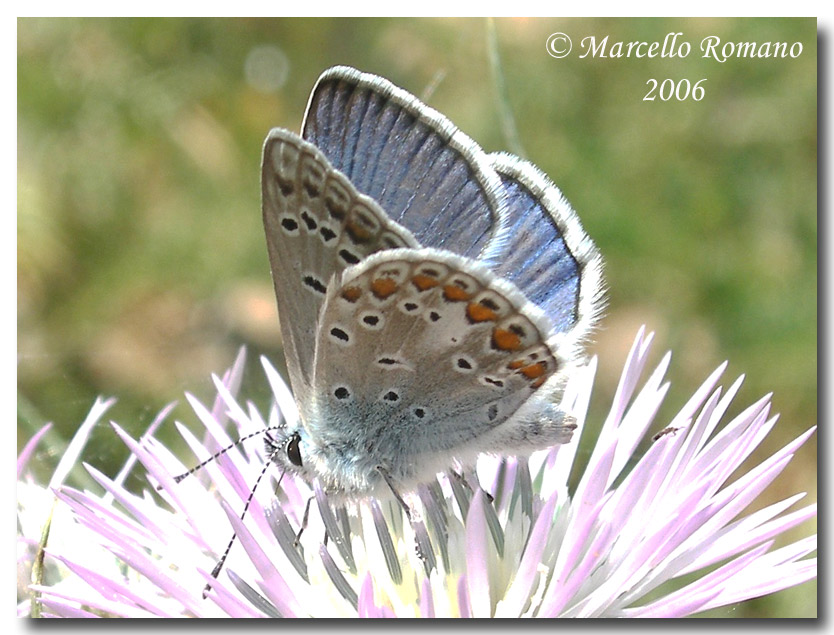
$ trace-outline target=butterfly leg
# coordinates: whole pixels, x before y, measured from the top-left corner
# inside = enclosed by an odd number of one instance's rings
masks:
[[[302,534],[306,528],[308,523],[310,509],[312,501],[315,499],[315,496],[311,496],[307,501],[302,519],[301,525],[293,543],[295,547],[298,547],[300,543],[300,539]]]
[[[455,470],[449,470],[448,474],[450,478],[453,478],[462,487],[461,492],[466,491],[466,496],[469,501],[474,494],[474,491],[472,487],[464,474]],[[494,503],[494,496],[489,492],[479,487],[489,503]]]
[[[413,521],[411,508],[399,493],[395,487],[392,479],[386,470],[380,466],[376,468],[385,481],[387,485],[404,511],[409,522]]]
[[[396,488],[392,478],[388,472],[382,466],[376,468],[396,499],[403,509],[407,519],[415,533],[415,549],[417,555],[423,563],[427,575],[430,575],[432,569],[436,568],[436,560],[425,523],[416,508],[408,504],[400,494]]]
[[[297,533],[293,542],[293,546],[297,548],[300,544],[300,539],[303,533],[307,528],[310,510],[312,501],[315,500],[315,496],[311,496],[307,501],[302,519],[301,525]],[[330,534],[329,531],[325,530],[323,539],[323,543],[326,547],[330,538]]]

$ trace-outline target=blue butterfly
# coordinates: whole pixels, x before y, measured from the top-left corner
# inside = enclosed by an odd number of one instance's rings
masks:
[[[566,200],[544,173],[530,163],[507,153],[488,154],[442,115],[381,77],[340,66],[323,72],[310,97],[301,137],[284,129],[272,129],[264,144],[262,170],[263,217],[289,375],[300,417],[297,425],[286,427],[266,442],[273,462],[311,482],[317,478],[328,495],[345,499],[400,494],[459,463],[470,463],[479,453],[520,454],[570,441],[575,423],[557,404],[572,368],[583,359],[582,344],[602,309],[602,259]]]

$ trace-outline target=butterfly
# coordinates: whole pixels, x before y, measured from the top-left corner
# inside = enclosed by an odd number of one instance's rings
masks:
[[[515,455],[571,441],[575,420],[557,405],[572,368],[583,360],[583,344],[601,311],[603,292],[601,256],[558,188],[534,164],[507,153],[488,154],[444,116],[384,78],[339,65],[323,72],[311,93],[300,136],[285,129],[272,129],[264,144],[262,166],[262,213],[289,378],[299,412],[298,422],[267,438],[271,461],[311,483],[317,479],[329,497],[352,499],[407,491],[457,463],[466,464],[483,452]]]

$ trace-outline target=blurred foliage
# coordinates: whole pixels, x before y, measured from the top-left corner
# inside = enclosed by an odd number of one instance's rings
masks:
[[[489,151],[508,148],[502,112],[512,112],[524,154],[550,175],[570,200],[607,260],[608,307],[592,350],[600,355],[600,372],[590,420],[601,420],[636,330],[642,323],[656,332],[655,356],[672,349],[671,391],[658,418],[658,430],[719,362],[731,360],[723,386],[743,372],[748,376],[731,415],[771,390],[781,421],[756,456],[759,461],[817,422],[816,23],[814,19],[498,19],[493,24],[504,87],[496,81],[487,21],[469,19],[19,19],[18,35],[18,448],[48,420],[56,424],[37,460],[44,479],[98,394],[120,398],[109,415],[137,437],[165,404],[189,392],[206,401],[213,397],[210,373],[224,371],[244,343],[250,352],[245,395],[264,408],[269,398],[257,356],[283,363],[260,214],[259,164],[261,144],[270,127],[299,128],[309,91],[323,68],[343,63],[384,76],[427,100]],[[580,39],[588,34],[614,41],[659,41],[674,31],[693,46],[688,58],[579,58]],[[731,42],[799,41],[805,49],[797,59],[730,59],[723,63],[701,57],[697,44],[709,34]],[[810,584],[715,615],[816,615],[815,584]],[[816,499],[816,442],[812,439],[763,502],[801,491]],[[643,101],[649,79],[707,79],[703,101]],[[127,457],[108,425],[99,427],[83,457],[112,475]],[[572,36],[575,50],[565,60],[548,57],[544,41],[556,30]],[[191,425],[195,416],[181,403],[174,415]],[[169,421],[158,434],[178,447]]]

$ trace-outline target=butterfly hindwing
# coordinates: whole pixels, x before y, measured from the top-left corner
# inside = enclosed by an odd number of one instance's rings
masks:
[[[488,269],[469,259],[435,249],[401,249],[380,253],[345,271],[338,282],[328,289],[317,335],[313,388],[319,398],[307,424],[312,434],[331,443],[365,443],[367,452],[388,469],[404,469],[396,478],[407,481],[409,467],[435,456],[461,455],[474,445],[481,451],[490,449],[495,440],[526,436],[524,431],[508,435],[503,428],[540,391],[546,391],[560,371],[561,359],[546,343],[550,322],[510,284],[495,277]],[[571,433],[546,406],[544,416],[524,423],[537,426],[538,441],[565,442]],[[511,447],[494,448],[511,453]]]
[[[262,207],[269,256],[291,382],[301,404],[308,396],[314,358],[316,320],[327,290],[334,276],[372,253],[386,249],[418,246],[411,233],[390,220],[375,201],[358,193],[347,178],[332,167],[320,150],[289,131],[275,128],[268,136],[264,147],[262,169]]]

